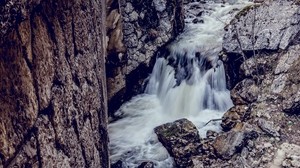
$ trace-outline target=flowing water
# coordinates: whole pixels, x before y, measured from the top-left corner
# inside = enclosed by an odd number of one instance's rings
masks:
[[[192,121],[197,127],[201,137],[205,137],[206,131],[211,130],[220,131],[219,123],[212,123],[205,126],[205,123],[212,119],[221,118],[224,112],[233,105],[230,97],[230,93],[226,88],[225,74],[223,64],[219,59],[218,54],[222,48],[222,39],[224,32],[224,26],[229,23],[233,16],[241,9],[251,3],[243,0],[232,0],[227,3],[223,3],[215,1],[208,1],[204,4],[197,2],[190,3],[186,5],[186,27],[184,32],[171,44],[167,48],[165,53],[158,57],[154,66],[152,73],[149,77],[147,86],[144,94],[139,95],[123,105],[117,112],[122,118],[114,122],[109,124],[110,149],[111,163],[121,160],[125,167],[136,167],[144,161],[154,161],[155,167],[166,168],[174,167],[172,159],[166,150],[158,140],[153,130],[156,126],[182,118],[186,118]],[[202,11],[202,15],[197,18],[196,15]],[[198,19],[199,23],[193,23],[194,19]]]

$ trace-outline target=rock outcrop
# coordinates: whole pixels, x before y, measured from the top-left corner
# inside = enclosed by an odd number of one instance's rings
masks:
[[[0,50],[0,159],[0,167],[105,167],[109,165],[107,145],[108,141],[107,130],[107,115],[105,67],[105,14],[105,1],[86,1],[78,0],[72,1],[8,0],[0,2],[1,19]]]
[[[279,0],[275,1],[270,1],[260,4],[256,4],[248,6],[237,15],[235,19],[233,19],[229,25],[225,27],[225,32],[223,46],[225,52],[230,55],[229,57],[227,66],[229,87],[233,88],[235,84],[241,80],[241,79],[238,73],[238,67],[246,58],[259,52],[268,52],[272,51],[285,50],[292,44],[299,42],[300,26],[300,17],[299,2],[295,1]],[[287,11],[282,13],[277,11]]]
[[[139,0],[114,0],[109,3],[107,22],[108,21],[107,30],[108,28],[108,55],[106,59],[106,64],[109,114],[113,116],[113,112],[119,108],[122,103],[138,93],[142,92],[142,87],[143,81],[150,73],[155,60],[156,54],[160,48],[165,45],[183,30],[184,27],[183,0],[151,0],[147,1]]]
[[[299,40],[300,36],[300,5],[298,1],[277,0],[279,1],[266,1],[261,4],[255,4],[246,8],[236,16],[236,17],[226,28],[226,33],[223,44],[224,52],[227,56],[225,61],[229,81],[228,85],[231,89],[231,95],[235,106],[225,113],[221,124],[225,131],[231,132],[240,124],[249,125],[258,133],[259,137],[251,141],[247,147],[242,149],[240,155],[233,155],[229,158],[229,162],[233,164],[240,164],[250,167],[294,167],[298,162],[296,153],[288,154],[286,148],[294,146],[296,149],[299,144],[300,131],[298,131],[299,123],[299,112],[300,86],[299,82],[300,44]],[[212,165],[217,165],[224,162],[215,160]],[[288,11],[283,13],[276,12],[279,8]]]

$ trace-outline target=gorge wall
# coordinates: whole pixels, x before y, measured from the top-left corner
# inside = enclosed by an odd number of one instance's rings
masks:
[[[0,2],[0,18],[1,23],[0,44],[0,167],[105,167],[109,165],[107,145],[108,141],[107,132],[107,105],[105,69],[105,57],[106,53],[105,38],[106,31],[105,26],[105,1],[90,1],[76,0],[72,1],[38,0],[9,0]]]
[[[160,48],[176,37],[184,28],[183,0],[152,0],[148,1],[138,0],[108,0],[107,17],[107,31],[108,53],[106,61],[106,66],[109,112],[111,116],[114,111],[118,109],[122,103],[138,93],[143,91],[142,87],[143,81],[151,73],[152,67],[155,61],[156,55],[159,52]]]

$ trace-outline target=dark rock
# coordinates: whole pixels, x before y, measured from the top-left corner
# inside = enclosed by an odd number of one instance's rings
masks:
[[[137,167],[139,168],[154,168],[154,163],[150,161],[146,162],[140,163],[142,164]]]
[[[112,164],[111,167],[112,168],[123,168],[123,162],[120,160],[118,160],[118,161]]]
[[[287,105],[283,107],[283,111],[289,114],[300,114],[300,102],[294,102],[289,105]]]
[[[191,156],[199,153],[198,149],[200,144],[200,137],[197,129],[195,125],[190,121],[186,119],[181,119],[175,121],[171,123],[164,124],[155,128],[154,130],[157,135],[159,140],[164,146],[168,151],[172,157],[174,157],[175,162],[178,168],[179,167],[187,167],[192,165]]]

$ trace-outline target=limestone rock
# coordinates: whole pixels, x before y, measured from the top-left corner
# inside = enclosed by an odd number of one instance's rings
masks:
[[[283,0],[281,1],[273,1],[270,3],[266,2],[260,5],[252,5],[247,7],[239,13],[233,21],[225,28],[226,32],[224,37],[224,41],[223,46],[227,53],[240,53],[241,51],[264,50],[262,49],[271,50],[286,49],[288,46],[299,32],[300,28],[299,8],[299,4],[294,1],[289,1]],[[278,12],[279,10],[285,11],[287,12]]]
[[[196,154],[198,153],[198,149],[200,142],[200,137],[197,129],[195,125],[190,121],[186,119],[181,119],[175,121],[171,123],[164,124],[155,128],[154,130],[157,135],[159,140],[164,146],[170,154],[174,158],[175,162],[178,167],[187,167],[192,165],[191,156]]]

